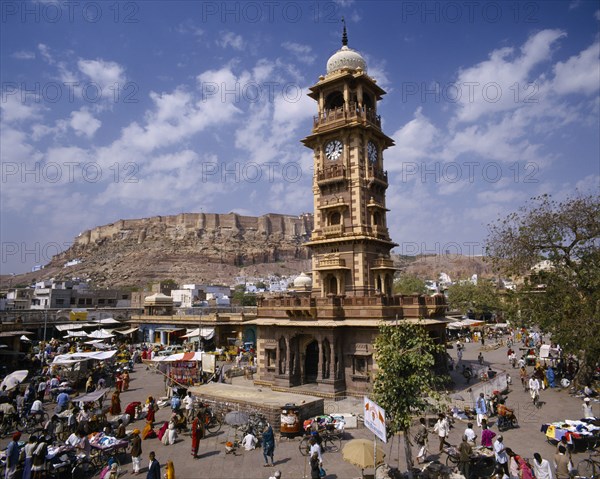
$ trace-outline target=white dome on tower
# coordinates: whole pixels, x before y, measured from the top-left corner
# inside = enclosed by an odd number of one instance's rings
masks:
[[[366,72],[367,68],[366,62],[359,52],[348,47],[348,40],[345,23],[344,24],[342,42],[342,47],[330,57],[327,63],[327,74],[344,69],[350,69],[355,70],[360,69]]]
[[[301,274],[294,279],[293,284],[294,289],[311,288],[312,286],[312,278],[307,275],[303,272]]]
[[[367,68],[366,62],[362,56],[356,51],[345,45],[330,57],[327,63],[327,74],[343,69],[351,69],[355,70],[359,68],[366,72]]]

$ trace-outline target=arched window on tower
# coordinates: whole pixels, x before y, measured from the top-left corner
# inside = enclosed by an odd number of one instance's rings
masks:
[[[330,275],[328,278],[327,285],[327,289],[326,293],[328,294],[332,294],[337,295],[338,293],[338,284],[337,279],[334,275]]]
[[[374,103],[372,98],[369,93],[364,92],[363,95],[363,104],[366,111],[372,110],[374,107]]]
[[[332,212],[329,216],[329,224],[332,225],[339,225],[341,222],[341,216],[340,212],[334,211],[336,212]]]
[[[381,226],[381,214],[379,211],[375,211],[372,216],[372,225],[375,226]]]
[[[344,98],[342,92],[338,91],[334,91],[328,95],[325,100],[325,110],[332,110],[338,108],[343,107],[344,103]]]

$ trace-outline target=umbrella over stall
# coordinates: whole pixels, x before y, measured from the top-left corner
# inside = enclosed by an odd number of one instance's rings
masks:
[[[7,390],[12,390],[24,381],[27,376],[29,372],[28,370],[19,370],[13,372],[6,376],[0,385],[1,390],[5,385]]]
[[[373,467],[373,468],[382,463],[385,457],[385,453],[378,443],[377,446],[377,452],[376,465],[374,462],[374,450],[373,441],[366,439],[354,439],[347,442],[342,451],[342,456],[344,460],[360,468],[361,468],[361,473],[364,477],[364,469]]]

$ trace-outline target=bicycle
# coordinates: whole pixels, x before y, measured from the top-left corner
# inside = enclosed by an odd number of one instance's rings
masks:
[[[43,411],[21,416],[17,422],[16,427],[19,432],[25,432],[29,434],[33,433],[37,430],[42,429],[49,419],[49,415]]]
[[[598,447],[598,443],[588,446],[588,458],[584,459],[578,463],[577,468],[577,473],[579,477],[583,477],[591,479],[600,478],[600,460],[593,457],[595,456],[600,457],[600,453],[595,449]]]
[[[18,425],[19,421],[18,415],[16,414],[10,414],[4,415],[3,413],[0,423],[0,437],[3,438],[18,429]]]
[[[539,391],[536,390],[531,392],[533,406],[538,409],[541,407],[541,404],[539,400]]]
[[[341,448],[343,433],[338,431],[333,432],[331,431],[324,431],[321,435],[322,440],[321,447],[324,452],[338,452]],[[303,456],[308,456],[311,447],[310,440],[312,436],[304,436],[299,445],[299,450]]]
[[[206,407],[204,414],[205,420],[205,428],[208,432],[212,433],[216,433],[220,430],[222,426],[222,422],[221,418],[216,415],[210,408]]]

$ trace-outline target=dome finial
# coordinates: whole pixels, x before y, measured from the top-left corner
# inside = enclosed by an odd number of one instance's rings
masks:
[[[347,46],[348,44],[348,40],[346,27],[346,23],[344,17],[342,17],[341,20],[343,24],[343,29],[342,44],[343,46]]]

